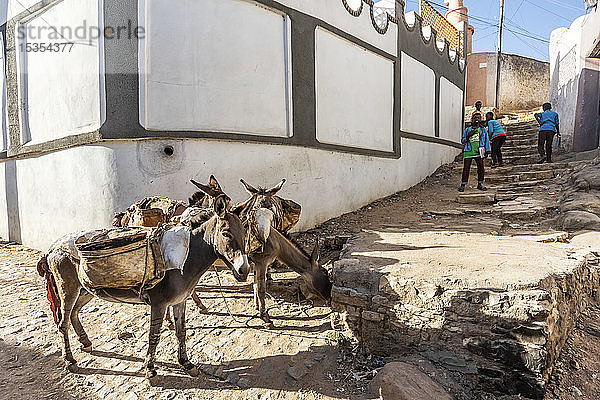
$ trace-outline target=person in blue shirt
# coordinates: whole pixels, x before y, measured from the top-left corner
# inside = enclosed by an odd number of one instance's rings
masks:
[[[500,167],[504,166],[502,157],[501,148],[504,143],[505,143],[507,135],[502,126],[494,117],[494,113],[489,111],[486,115],[486,125],[491,143],[491,156],[492,160],[491,167],[493,168]]]
[[[559,115],[555,112],[551,110],[551,103],[544,103],[542,107],[544,112],[533,114],[540,126],[538,140],[538,151],[541,157],[539,163],[547,162],[552,163],[552,143],[555,134],[560,135],[559,124]]]
[[[483,185],[484,181],[484,160],[485,154],[491,150],[488,132],[481,123],[481,114],[473,114],[471,121],[471,126],[465,129],[461,142],[465,145],[463,154],[464,162],[462,176],[462,181],[458,191],[463,193],[468,182],[471,164],[474,159],[477,166],[478,184],[477,189],[484,191],[488,189]]]

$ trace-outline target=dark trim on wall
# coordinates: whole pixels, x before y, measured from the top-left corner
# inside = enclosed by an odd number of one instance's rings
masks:
[[[400,132],[400,136],[404,138],[409,139],[445,145],[453,147],[460,149],[464,149],[464,145],[460,143],[445,139],[442,138],[404,132]]]
[[[447,41],[441,52],[436,44],[436,34],[433,29],[430,39],[425,38],[422,33],[422,21],[417,14],[415,24],[410,26],[405,22],[403,5],[400,1],[395,18],[388,20],[388,25],[395,22],[398,28],[397,55],[390,54],[320,19],[283,5],[273,0],[252,0],[260,5],[277,10],[288,16],[291,22],[292,117],[293,137],[276,137],[237,133],[196,131],[147,130],[140,123],[140,77],[138,69],[138,39],[105,40],[104,46],[106,101],[106,122],[96,131],[29,146],[21,145],[21,123],[18,101],[15,38],[11,37],[7,58],[7,81],[11,80],[9,100],[9,126],[10,138],[9,157],[18,157],[49,152],[97,141],[154,138],[190,138],[288,145],[386,158],[399,158],[401,154],[401,137],[463,148],[460,144],[440,138],[440,78],[444,77],[464,91],[466,70],[459,67],[459,56],[452,60],[449,55]],[[394,63],[394,75],[393,150],[389,152],[322,143],[317,140],[316,130],[315,31],[318,26]],[[401,74],[402,52],[433,69],[435,76],[435,138],[401,131]],[[138,3],[115,0],[104,0],[104,26],[124,26],[130,21],[134,26],[138,26]],[[45,0],[30,8],[37,12],[63,0]],[[30,12],[10,21],[8,31],[21,19],[30,17]],[[373,5],[365,1],[362,11]]]

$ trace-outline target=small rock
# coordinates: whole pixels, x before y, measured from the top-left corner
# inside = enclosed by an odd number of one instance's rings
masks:
[[[320,362],[326,357],[326,354],[324,353],[318,353],[314,355],[313,358],[315,361]]]
[[[244,389],[248,388],[252,386],[252,384],[250,380],[246,378],[240,378],[237,383],[237,384],[240,388]]]
[[[226,381],[234,385],[240,380],[240,377],[236,374],[230,374],[226,377]]]
[[[117,337],[121,340],[127,340],[133,338],[133,334],[130,332],[126,330],[121,330],[123,331],[118,332]]]
[[[303,365],[299,365],[295,366],[292,366],[287,369],[287,374],[291,377],[296,380],[300,379],[308,373],[308,369]]]
[[[413,365],[401,362],[393,362],[385,365],[371,382],[369,388],[372,394],[384,400],[411,400],[415,399],[426,400],[451,400],[452,398],[440,385],[435,382],[426,374]]]

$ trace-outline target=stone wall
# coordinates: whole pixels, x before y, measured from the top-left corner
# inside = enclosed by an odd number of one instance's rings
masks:
[[[538,107],[549,99],[550,87],[550,71],[549,63],[513,54],[503,54],[501,62],[500,87],[500,109],[505,112],[528,110]],[[466,105],[473,105],[477,100],[481,100],[484,106],[495,106],[495,93],[497,62],[497,53],[473,53],[468,56],[467,67],[467,84]]]
[[[597,259],[591,255],[586,258],[578,258],[574,268],[550,275],[534,284],[520,285],[522,276],[514,276],[515,284],[503,288],[490,284],[490,288],[466,286],[458,280],[442,283],[436,279],[418,279],[375,268],[369,268],[351,256],[341,259],[334,266],[332,301],[334,312],[332,322],[335,328],[360,341],[373,352],[390,354],[423,344],[451,350],[474,362],[476,366],[467,377],[484,390],[526,395],[537,398],[541,396],[554,364],[580,313],[589,301],[597,299],[600,286],[600,275]]]

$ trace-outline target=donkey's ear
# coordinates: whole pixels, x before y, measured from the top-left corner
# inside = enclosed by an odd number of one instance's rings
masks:
[[[242,179],[240,179],[241,184],[242,183],[248,193],[249,192],[251,195],[259,193],[258,192],[258,190],[252,186],[250,185]]]
[[[216,190],[220,192],[222,192],[222,190],[217,180],[214,176],[215,175],[211,175],[209,179],[209,186]]]
[[[226,200],[224,196],[220,196],[218,197],[217,197],[214,203],[214,210],[218,217],[223,219],[226,215],[228,211],[227,212],[228,205]]]
[[[311,255],[311,259],[310,260],[312,265],[318,264],[320,258],[319,251],[319,240],[317,237],[316,243]]]
[[[192,180],[189,181],[192,183],[202,191],[210,196],[215,197],[222,193],[220,190],[218,191],[213,188],[214,187],[204,185],[197,182],[192,179]]]
[[[268,195],[274,195],[281,189],[283,185],[286,181],[285,179],[282,179],[280,183],[274,187],[270,189],[265,193]]]

